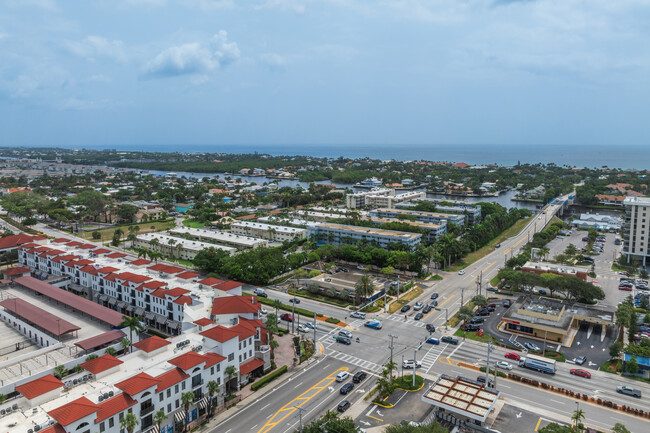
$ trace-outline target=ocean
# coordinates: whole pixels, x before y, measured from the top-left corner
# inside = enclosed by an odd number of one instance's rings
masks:
[[[184,152],[263,153],[275,156],[282,155],[302,155],[318,157],[336,157],[361,158],[368,157],[385,160],[392,159],[405,161],[418,160],[463,162],[474,165],[491,164],[510,166],[519,163],[553,163],[560,166],[599,168],[603,167],[627,169],[650,169],[650,145],[646,146],[614,145],[610,146],[578,145],[413,145],[300,145],[293,144],[285,145],[188,145],[177,145],[85,146],[89,149],[115,148],[119,150],[163,152],[176,152],[182,148]]]

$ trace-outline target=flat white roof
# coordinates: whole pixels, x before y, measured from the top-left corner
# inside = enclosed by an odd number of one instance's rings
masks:
[[[146,242],[151,242],[152,239],[157,238],[162,245],[169,245],[169,240],[174,240],[175,242],[174,246],[181,244],[183,249],[197,252],[207,248],[211,247],[233,253],[237,251],[235,247],[230,247],[217,244],[209,243],[198,241],[193,241],[182,238],[166,235],[159,233],[146,233],[137,236],[137,239]]]
[[[184,227],[177,227],[167,231],[170,233],[175,234],[189,234],[199,238],[208,239],[225,242],[248,247],[255,247],[261,244],[265,244],[268,242],[262,239],[235,234],[223,231]]]
[[[650,197],[644,197],[628,196],[624,199],[623,204],[626,205],[633,205],[646,206],[650,206]]]
[[[290,234],[303,233],[307,231],[305,229],[292,227],[273,225],[262,223],[257,222],[241,221],[231,223],[231,227],[236,226],[238,227],[255,229],[267,231],[273,229],[278,233],[288,233]]]
[[[442,374],[438,379],[422,396],[422,401],[430,404],[481,422],[485,421],[501,393],[476,381],[459,376],[455,378]]]

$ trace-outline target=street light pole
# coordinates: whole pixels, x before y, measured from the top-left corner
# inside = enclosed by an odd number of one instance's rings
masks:
[[[292,327],[291,325],[292,330],[292,334],[295,333],[295,320],[296,322],[295,313],[295,299],[296,301],[295,295],[295,291],[293,295],[292,312]]]
[[[413,368],[412,383],[412,387],[415,388],[415,377],[417,366],[417,349],[418,348],[414,349],[414,356],[413,363],[414,361]]]
[[[487,352],[487,356],[486,375],[486,386],[490,387],[489,386],[489,380],[490,360],[490,354],[492,350],[493,350],[490,341],[488,344]],[[495,382],[496,380],[496,371],[495,373]],[[495,389],[496,387],[496,381],[495,383]]]
[[[394,343],[393,345],[394,339],[398,339],[398,336],[395,336],[391,334],[389,334],[389,336],[391,339],[391,343],[389,347],[390,353],[390,366],[391,364],[390,373],[390,379],[392,383],[392,369],[393,357]]]

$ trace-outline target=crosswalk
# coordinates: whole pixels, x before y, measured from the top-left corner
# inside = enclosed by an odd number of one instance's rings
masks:
[[[387,319],[394,321],[405,323],[416,327],[423,328],[426,326],[426,323],[422,321],[418,321],[414,320],[410,317],[407,318],[407,320],[404,320],[404,316],[400,314],[392,314],[387,317]]]
[[[329,356],[331,356],[335,359],[354,365],[358,366],[364,369],[365,371],[380,374],[384,368],[380,365],[360,358],[353,355],[348,354],[335,350],[331,350]]]
[[[443,345],[432,345],[430,349],[427,352],[420,360],[422,364],[424,371],[428,373],[440,356],[448,346],[448,343]]]

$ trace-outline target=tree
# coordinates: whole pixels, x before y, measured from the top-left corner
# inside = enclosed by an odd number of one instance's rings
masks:
[[[278,315],[278,312],[281,307],[282,309],[282,305],[283,305],[281,301],[277,299],[274,299],[271,305],[274,309],[275,307],[276,314],[275,312],[277,318]]]
[[[135,429],[135,428],[139,423],[139,421],[133,413],[128,413],[121,419],[120,420],[120,427],[125,430],[129,433],[133,433]]]
[[[129,222],[133,222],[133,217],[137,214],[138,210],[136,206],[128,204],[123,204],[118,207],[117,211],[117,215],[119,216],[121,221]]]
[[[114,356],[118,355],[117,354],[117,350],[115,348],[111,347],[107,347],[104,352],[109,355]]]
[[[367,298],[371,296],[374,292],[374,284],[370,277],[364,274],[357,282],[355,285],[355,289],[356,295],[360,298]]]
[[[334,413],[328,413],[326,415],[304,426],[302,430],[303,433],[322,433],[326,431],[340,433],[357,433],[358,431],[354,421],[349,417],[340,418],[336,417]]]
[[[609,352],[610,358],[615,359],[619,357],[621,352],[622,348],[623,345],[621,341],[616,341],[610,345],[609,348]]]
[[[195,397],[193,392],[188,392],[181,393],[181,399],[184,409],[185,414],[184,421],[184,431],[187,431],[187,426],[189,422],[189,409],[190,405],[194,403],[194,401]]]
[[[209,408],[208,417],[211,418],[213,413],[214,406],[213,401],[214,395],[218,393],[220,387],[218,383],[216,381],[212,380],[207,383],[207,388],[209,396]],[[272,340],[272,342],[274,341],[276,340]]]
[[[231,393],[231,381],[236,375],[237,377],[237,371],[235,367],[231,365],[224,370],[224,374],[226,375],[227,379],[227,390],[229,396]]]
[[[576,409],[573,413],[571,419],[574,424],[575,428],[575,432],[576,431],[582,430],[580,426],[585,418],[584,411],[581,409]]]
[[[123,353],[126,353],[126,349],[130,346],[131,342],[131,340],[125,337],[120,342],[121,348],[122,346]]]
[[[273,313],[269,313],[267,316],[265,323],[266,328],[271,335],[276,334],[277,334],[278,330],[277,325],[277,315]]]
[[[632,433],[621,423],[617,423],[613,426],[612,431],[612,433]]]
[[[457,318],[462,322],[466,322],[472,318],[474,314],[472,308],[468,307],[470,306],[464,305],[466,306],[462,306],[457,314]],[[465,333],[464,326],[462,327],[463,331],[463,339],[465,340],[466,336]]]
[[[435,421],[430,424],[421,426],[416,426],[410,425],[405,421],[403,421],[399,424],[393,424],[387,427],[384,431],[384,433],[448,433],[449,431]]]
[[[121,238],[124,233],[122,229],[118,228],[115,231],[114,229],[112,240],[112,245],[114,246],[118,246],[120,242]]]
[[[573,430],[570,426],[562,425],[555,423],[551,423],[538,430],[538,433],[571,433],[574,431]]]
[[[619,304],[615,313],[616,317],[616,325],[620,327],[619,335],[618,337],[619,341],[623,341],[623,333],[625,327],[629,326],[630,320],[632,313],[633,308],[631,304],[627,302],[623,302]]]
[[[644,267],[643,266],[640,270],[639,275],[641,279],[648,279],[649,275],[647,269]]]
[[[540,250],[538,251],[539,255],[542,260],[545,260],[546,256],[548,255],[550,251],[547,247],[544,246],[538,249]]]
[[[296,279],[297,283],[297,287],[300,287],[300,279],[307,277],[309,274],[307,270],[303,269],[297,269],[294,273],[293,277]]]
[[[68,372],[67,368],[63,365],[59,365],[54,368],[53,374],[57,379],[61,379],[66,376],[67,376]]]
[[[633,375],[638,373],[639,369],[638,363],[636,359],[636,357],[632,357],[629,361],[625,362],[625,371]]]
[[[472,298],[472,303],[478,307],[480,308],[484,308],[488,303],[487,299],[483,296],[481,295],[477,295]]]
[[[133,331],[143,332],[144,328],[140,319],[141,318],[136,316],[132,317],[122,315],[122,319],[123,319],[119,326],[121,327],[125,327],[129,329],[130,335],[129,341],[131,346],[130,350],[132,353]]]
[[[155,413],[153,417],[153,421],[156,425],[158,427],[158,431],[160,431],[161,424],[167,419],[167,416],[162,408]]]

